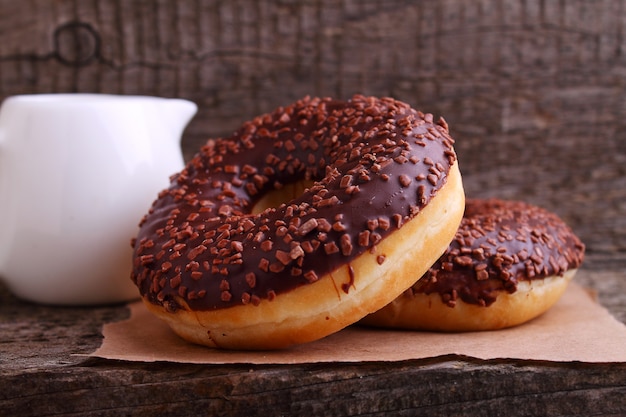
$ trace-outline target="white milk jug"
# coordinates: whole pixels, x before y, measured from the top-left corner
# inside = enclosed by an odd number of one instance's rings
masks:
[[[87,305],[126,301],[138,297],[138,292],[130,280],[132,250],[129,241],[136,233],[138,223],[160,191],[169,185],[169,176],[181,170],[183,163],[180,141],[183,130],[198,109],[194,103],[185,100],[138,96],[124,96],[97,94],[44,94],[14,96],[5,100],[0,108],[0,277],[14,294],[23,299],[41,303],[63,305]]]

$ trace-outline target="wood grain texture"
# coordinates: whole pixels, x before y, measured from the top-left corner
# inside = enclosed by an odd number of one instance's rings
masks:
[[[423,416],[494,416],[621,415],[626,411],[622,399],[626,392],[625,380],[613,377],[626,371],[623,364],[612,370],[607,365],[595,367],[530,364],[521,367],[515,363],[496,361],[480,363],[452,358],[439,358],[435,361],[411,361],[387,364],[338,364],[330,366],[306,365],[268,367],[239,365],[215,367],[163,364],[157,367],[143,364],[120,364],[95,361],[84,364],[80,371],[63,369],[5,378],[7,388],[0,395],[0,405],[7,415],[33,416],[54,415],[74,416],[213,415],[277,416],[281,415],[350,416],[364,415],[377,416],[400,415]],[[47,379],[55,383],[41,383]]]
[[[245,120],[308,94],[346,98],[356,93],[395,97],[448,120],[454,136],[468,196],[514,198],[543,206],[562,216],[588,246],[589,256],[576,280],[598,291],[599,301],[626,324],[626,117],[626,3],[620,0],[369,0],[0,0],[0,99],[16,94],[51,92],[90,92],[184,97],[198,103],[199,112],[184,134],[183,151],[188,159],[208,137],[227,135]],[[626,415],[626,366],[622,364],[563,364],[510,361],[477,361],[470,358],[447,357],[394,363],[342,364],[283,366],[213,366],[129,363],[84,358],[101,344],[103,324],[128,317],[125,306],[89,308],[55,308],[19,302],[0,284],[0,415],[134,416],[145,415],[464,415],[489,416]]]
[[[104,323],[125,319],[129,313],[124,305],[92,308],[69,308],[49,307],[21,302],[0,285],[0,414],[15,416],[65,415],[69,416],[242,415],[250,416],[283,415],[402,415],[499,416],[626,415],[626,364],[590,364],[500,360],[484,361],[455,356],[386,363],[347,364],[343,363],[291,365],[207,365],[125,362],[86,358],[102,343],[101,329]],[[592,258],[576,277],[579,284],[597,289],[599,300],[620,320],[626,324],[626,259],[608,258]]]
[[[626,250],[626,133],[624,87],[626,83],[625,4],[619,0],[515,0],[367,1],[347,0],[121,1],[35,0],[27,2],[0,0],[0,98],[19,93],[56,92],[93,92],[186,97],[199,105],[199,112],[185,133],[184,152],[188,158],[209,137],[229,134],[244,120],[308,94],[348,98],[355,93],[392,96],[447,119],[455,136],[468,196],[522,199],[554,211],[571,224],[593,253]]]

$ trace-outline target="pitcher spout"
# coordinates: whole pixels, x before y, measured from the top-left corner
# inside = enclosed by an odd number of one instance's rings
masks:
[[[189,100],[181,99],[167,99],[161,113],[162,120],[168,122],[172,132],[172,137],[173,137],[180,141],[183,131],[197,111],[197,105]]]

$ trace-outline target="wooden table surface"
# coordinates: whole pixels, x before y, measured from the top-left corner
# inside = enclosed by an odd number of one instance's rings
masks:
[[[230,133],[245,120],[306,95],[348,98],[354,93],[394,97],[447,119],[455,140],[467,196],[525,200],[559,214],[587,245],[587,259],[575,280],[598,292],[599,302],[626,324],[626,127],[624,89],[626,82],[626,2],[619,0],[410,0],[316,0],[158,1],[0,0],[0,98],[27,93],[87,92],[181,97],[194,101],[200,109],[184,133],[182,148],[187,159],[209,138]],[[388,363],[347,363],[288,365],[207,365],[121,362],[88,357],[103,342],[102,325],[129,317],[129,310],[123,305],[89,308],[54,308],[19,302],[0,283],[0,416],[271,415],[465,415],[488,416],[626,415],[626,364],[553,363],[503,360],[486,361],[452,356]]]
[[[501,415],[553,416],[560,415],[626,415],[626,363],[587,364],[508,360],[481,360],[465,357],[450,356],[388,363],[341,363],[286,365],[208,365],[125,362],[88,357],[102,342],[103,324],[128,318],[130,312],[125,305],[85,308],[64,308],[35,305],[18,300],[4,287],[0,287],[0,416],[38,416],[51,415],[77,416],[164,415],[449,415],[496,416]],[[599,301],[620,321],[626,323],[626,258],[604,257],[590,255],[575,280],[582,285],[597,291]]]

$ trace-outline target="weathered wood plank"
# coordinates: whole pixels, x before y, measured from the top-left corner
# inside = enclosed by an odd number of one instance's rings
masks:
[[[559,363],[502,360],[482,361],[469,358],[447,357],[389,363],[276,365],[272,366],[244,365],[205,365],[123,362],[84,358],[102,342],[101,330],[104,323],[128,318],[128,311],[123,305],[92,308],[60,308],[29,304],[15,299],[4,287],[0,287],[0,410],[7,415],[176,415],[301,415],[306,413],[314,415],[475,415],[479,416],[512,415],[542,416],[563,415],[618,415],[626,413],[626,365]],[[577,277],[578,283],[597,289],[600,300],[617,318],[626,323],[626,284],[623,258],[592,258]]]
[[[496,361],[475,363],[471,360],[440,358],[435,361],[424,360],[385,364],[343,364],[280,366],[224,366],[120,364],[108,361],[94,361],[83,364],[80,368],[48,370],[4,378],[0,401],[0,408],[9,415],[33,416],[52,415],[199,415],[247,415],[252,416],[283,415],[451,415],[500,416],[511,415],[538,416],[573,415],[618,415],[625,412],[626,370],[625,365],[568,365],[524,364]]]
[[[48,92],[92,92],[185,97],[199,104],[199,112],[186,131],[183,146],[187,158],[209,137],[228,134],[244,120],[305,95],[325,95],[346,98],[355,93],[390,95],[447,118],[456,142],[468,196],[518,198],[553,209],[568,222],[588,245],[590,256],[576,280],[599,291],[599,300],[620,320],[626,323],[625,287],[623,254],[626,249],[626,136],[624,81],[626,74],[626,4],[620,0],[441,0],[437,1],[281,0],[143,0],[127,1],[33,0],[28,2],[0,1],[0,99],[13,94]],[[102,324],[127,317],[126,307],[56,308],[27,304],[15,299],[0,284],[0,415],[122,415],[191,414],[434,415],[626,415],[626,367],[622,365],[555,364],[446,358],[385,364],[336,364],[285,366],[212,366],[130,363],[85,359],[102,341]]]
[[[370,1],[337,0],[275,1],[112,1],[86,2],[73,0],[18,2],[4,0],[0,2],[0,98],[19,93],[83,91],[188,97],[201,107],[185,134],[184,148],[187,158],[209,137],[227,134],[244,120],[307,94],[348,97],[354,93],[391,95],[446,118],[456,139],[468,195],[524,199],[557,212],[580,234],[592,252],[614,252],[626,249],[626,160],[623,86],[626,61],[624,33],[625,5],[619,0],[561,2],[555,1]]]

